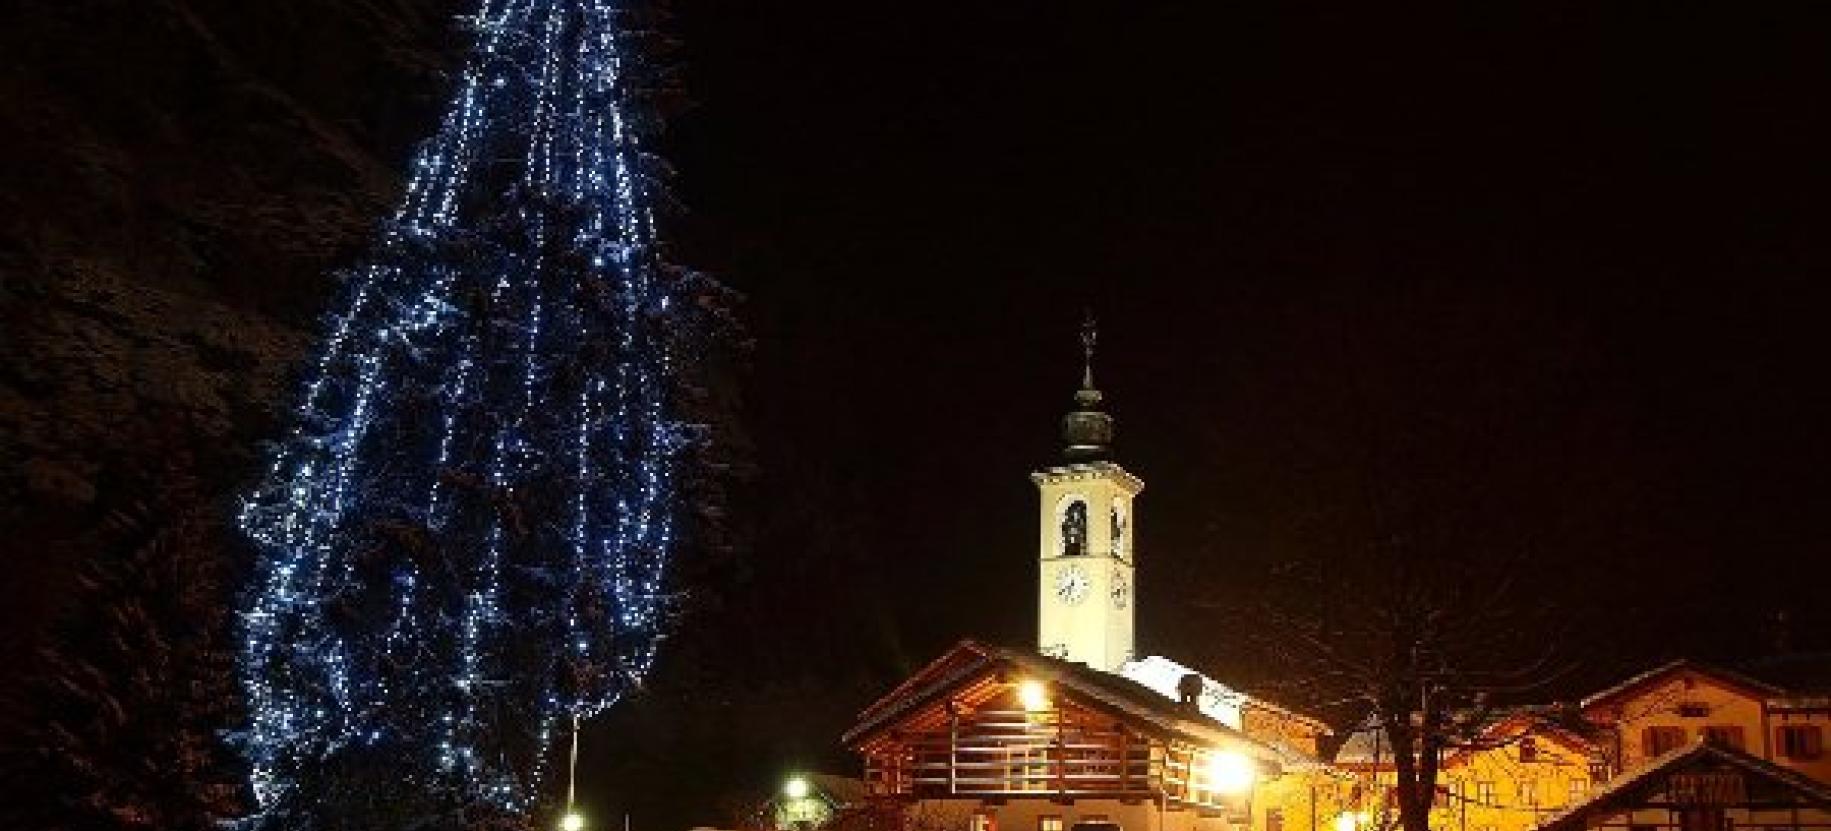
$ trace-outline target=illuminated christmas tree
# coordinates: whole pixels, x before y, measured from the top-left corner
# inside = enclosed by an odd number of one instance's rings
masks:
[[[291,434],[274,448],[271,470],[245,503],[240,522],[260,550],[244,606],[241,672],[252,719],[246,739],[260,821],[272,827],[310,827],[328,815],[353,828],[420,822],[428,814],[526,816],[540,796],[550,749],[572,722],[606,708],[642,680],[654,661],[669,606],[664,586],[683,488],[682,460],[697,434],[681,417],[681,393],[708,324],[709,281],[664,264],[656,230],[661,167],[647,152],[661,77],[649,56],[651,14],[614,0],[484,0],[467,22],[475,40],[440,128],[417,152],[402,202],[363,263],[354,269],[313,364]],[[351,815],[353,802],[374,807],[365,820]]]

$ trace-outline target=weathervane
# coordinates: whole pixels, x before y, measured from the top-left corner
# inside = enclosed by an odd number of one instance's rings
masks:
[[[1094,355],[1098,337],[1097,322],[1091,310],[1087,309],[1080,338],[1084,354],[1084,372],[1082,388],[1090,390],[1094,388],[1092,370]]]
[[[1063,436],[1067,445],[1066,454],[1071,461],[1093,461],[1105,458],[1113,436],[1113,421],[1111,416],[1101,410],[1102,394],[1094,387],[1093,372],[1093,361],[1098,338],[1097,322],[1090,308],[1086,314],[1080,337],[1084,361],[1082,386],[1074,395],[1075,408],[1065,416],[1063,423]]]

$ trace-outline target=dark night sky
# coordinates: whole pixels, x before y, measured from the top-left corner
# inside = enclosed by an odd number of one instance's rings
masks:
[[[684,3],[676,26],[695,110],[676,120],[669,147],[684,202],[681,255],[747,291],[757,346],[747,396],[758,465],[752,546],[741,576],[712,581],[729,596],[682,633],[760,679],[868,676],[808,724],[844,724],[845,708],[961,635],[1022,643],[1032,638],[1033,491],[1025,474],[1047,460],[1077,371],[1072,332],[1084,306],[1098,311],[1106,338],[1098,369],[1119,424],[1119,460],[1150,483],[1141,505],[1142,647],[1211,661],[1223,675],[1256,672],[1218,621],[1257,591],[1311,470],[1329,470],[1361,417],[1331,390],[1367,377],[1402,420],[1465,418],[1474,386],[1504,387],[1510,427],[1492,436],[1502,455],[1534,459],[1543,475],[1493,484],[1521,526],[1557,525],[1574,500],[1589,509],[1591,574],[1627,574],[1617,647],[1589,657],[1594,677],[1682,652],[1730,658],[1759,651],[1765,618],[1787,608],[1808,641],[1824,631],[1823,595],[1797,578],[1822,571],[1831,407],[1824,388],[1826,97],[1811,28],[1778,16],[1649,5],[1542,4],[1518,13],[1489,8],[1408,16],[1211,3],[905,5]],[[832,752],[806,734],[762,750],[786,765]]]
[[[744,431],[756,476],[735,490],[734,559],[697,555],[682,567],[692,604],[652,690],[595,726],[586,743],[587,803],[601,816],[632,806],[643,828],[722,820],[721,795],[738,786],[768,788],[790,765],[843,766],[835,739],[857,707],[961,636],[1024,644],[1033,637],[1034,492],[1026,474],[1056,457],[1056,430],[1079,371],[1073,334],[1086,307],[1102,320],[1099,378],[1118,421],[1118,460],[1149,483],[1139,505],[1141,648],[1196,659],[1222,677],[1266,681],[1239,631],[1275,564],[1310,552],[1294,533],[1373,421],[1462,437],[1472,422],[1495,425],[1433,459],[1483,484],[1517,529],[1582,528],[1542,536],[1571,584],[1622,579],[1616,629],[1585,656],[1596,679],[1680,653],[1727,659],[1757,654],[1770,615],[1790,611],[1798,642],[1827,649],[1823,519],[1831,513],[1831,398],[1825,383],[1831,176],[1822,29],[1784,10],[1663,3],[1488,3],[1427,13],[1348,3],[1349,10],[1215,2],[921,4],[675,0],[682,78],[695,106],[675,119],[664,150],[678,171],[677,257],[742,289],[755,345],[744,380]],[[414,91],[371,137],[376,156],[403,158],[436,107],[423,79],[366,79],[333,49],[291,56],[283,80]],[[317,282],[262,291],[327,295]]]

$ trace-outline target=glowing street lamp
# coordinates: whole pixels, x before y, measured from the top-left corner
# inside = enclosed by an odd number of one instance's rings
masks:
[[[784,787],[784,795],[791,800],[799,800],[806,799],[810,793],[810,785],[806,779],[799,776],[789,778]]]
[[[1024,710],[1028,712],[1036,712],[1047,710],[1050,704],[1047,689],[1042,682],[1033,680],[1025,680],[1018,685],[1017,696],[1020,703]]]
[[[1237,795],[1250,791],[1256,779],[1256,769],[1252,760],[1245,755],[1234,751],[1217,751],[1211,753],[1209,759],[1209,779],[1213,790],[1222,794]]]
[[[576,809],[576,775],[579,751],[579,716],[575,711],[572,715],[572,726],[569,759],[566,804],[566,810],[559,823],[559,831],[584,831],[586,824],[585,817]]]
[[[1368,822],[1369,817],[1363,812],[1344,811],[1336,817],[1334,823],[1335,831],[1357,831]]]

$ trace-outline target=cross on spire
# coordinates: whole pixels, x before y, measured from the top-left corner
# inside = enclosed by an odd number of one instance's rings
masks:
[[[1098,338],[1097,323],[1090,309],[1085,318],[1080,335],[1084,362],[1081,388],[1074,395],[1075,408],[1063,419],[1063,435],[1066,445],[1065,455],[1072,461],[1093,461],[1104,459],[1108,452],[1113,432],[1113,421],[1111,416],[1101,410],[1102,395],[1094,386],[1092,366]]]
[[[1080,338],[1084,354],[1084,372],[1082,384],[1082,388],[1089,390],[1094,389],[1092,366],[1098,338],[1098,325],[1092,311],[1087,309],[1083,323]]]

